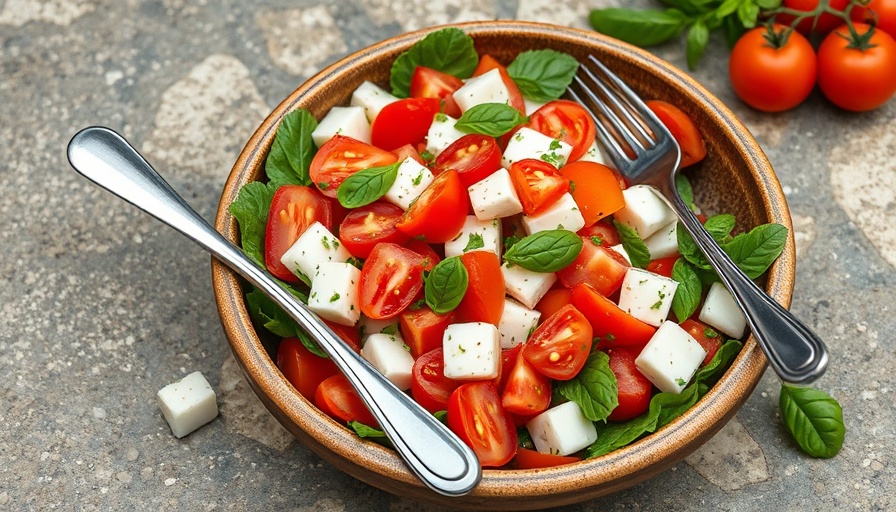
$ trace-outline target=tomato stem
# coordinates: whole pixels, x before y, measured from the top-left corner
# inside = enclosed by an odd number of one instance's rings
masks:
[[[834,16],[843,20],[848,27],[853,37],[850,44],[858,40],[859,36],[854,29],[850,14],[853,8],[857,6],[865,7],[869,4],[871,0],[850,0],[843,10],[836,9],[830,6],[830,0],[820,0],[812,10],[801,10],[785,7],[779,7],[765,12],[766,15],[770,17],[770,22],[774,23],[777,17],[782,14],[793,16],[794,18],[789,25],[791,31],[806,19],[812,19],[812,23],[811,30],[814,31],[819,20],[822,15],[827,14]],[[780,40],[780,44],[786,43],[786,37]],[[770,44],[777,44],[770,40]],[[775,46],[777,49],[781,46]]]

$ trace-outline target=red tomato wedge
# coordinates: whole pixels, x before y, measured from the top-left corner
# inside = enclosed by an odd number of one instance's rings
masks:
[[[496,254],[490,251],[470,251],[458,256],[468,272],[468,286],[463,298],[455,310],[458,320],[462,322],[485,322],[498,325],[503,313],[505,295],[504,280],[500,262]]]
[[[547,377],[558,380],[568,380],[575,376],[584,365],[591,350],[592,342],[592,326],[583,315],[571,303],[557,311],[535,330],[530,338],[523,346],[521,354],[538,372]]]
[[[570,289],[563,287],[557,287],[549,290],[536,305],[535,309],[541,313],[541,318],[547,318],[566,305],[570,303]]]
[[[450,169],[456,171],[464,188],[468,187],[490,175],[501,167],[501,151],[495,139],[487,135],[469,134],[463,136],[451,144],[437,156],[433,165],[433,172],[437,174]]]
[[[503,393],[504,387],[511,370],[517,359],[517,357],[522,348],[522,344],[519,344],[509,349],[502,350],[502,360],[499,371],[499,376],[495,379],[493,381],[499,394]]]
[[[681,327],[691,335],[704,349],[707,353],[702,365],[706,365],[712,360],[722,343],[722,336],[716,331],[703,323],[690,319],[681,322]]]
[[[321,382],[316,391],[314,401],[316,407],[333,418],[344,422],[355,421],[376,428],[380,427],[378,423],[369,411],[366,406],[343,374],[338,373]]]
[[[580,253],[571,264],[557,272],[557,276],[562,284],[568,288],[572,288],[581,283],[587,283],[604,296],[610,296],[620,288],[629,264],[622,255],[602,244],[598,246],[589,238],[583,238],[583,244]]]
[[[506,67],[501,64],[490,55],[486,54],[480,56],[479,62],[472,76],[479,76],[493,69],[498,69],[505,86],[508,90],[509,96],[508,104],[524,114],[526,112],[524,99],[517,86],[508,73]]]
[[[535,369],[523,356],[521,352],[509,373],[501,395],[502,404],[506,411],[517,415],[534,416],[548,409],[551,401],[551,381]]]
[[[433,98],[405,98],[384,106],[371,125],[371,141],[374,146],[391,152],[407,144],[415,145],[425,141],[430,126],[435,115],[439,112],[441,103],[439,99]]]
[[[396,229],[395,225],[404,213],[402,209],[394,204],[377,201],[350,211],[341,224],[339,230],[339,239],[351,254],[359,258],[366,259],[377,244],[383,242],[388,242],[402,245],[410,238],[406,234]]]
[[[265,264],[272,275],[284,281],[294,283],[300,280],[280,260],[283,255],[313,222],[319,222],[328,229],[332,229],[332,208],[330,202],[317,191],[309,187],[294,185],[286,185],[278,188],[273,197],[265,230],[265,245],[264,249]]]
[[[607,220],[602,220],[583,228],[577,232],[583,239],[589,240],[596,245],[601,245],[607,247],[611,247],[620,244],[621,242],[618,232],[614,226]]]
[[[345,179],[358,171],[374,167],[386,166],[396,162],[397,158],[395,154],[346,136],[335,135],[318,150],[310,165],[309,174],[316,187],[326,196],[336,198],[338,188]]]
[[[664,101],[656,100],[649,100],[644,103],[651,109],[669,130],[681,148],[681,160],[680,167],[687,167],[700,161],[705,157],[707,152],[702,135],[690,117],[677,107]]]
[[[608,419],[612,421],[623,421],[639,416],[648,410],[651,398],[652,384],[637,368],[634,362],[641,349],[617,348],[612,348],[607,350],[609,357],[609,367],[616,377],[618,392],[618,405],[610,414]]]
[[[447,409],[449,398],[453,391],[463,383],[444,376],[444,356],[441,346],[416,358],[412,371],[411,395],[423,408],[431,412],[443,411]]]
[[[515,454],[518,440],[516,430],[508,413],[503,409],[497,392],[492,382],[483,381],[463,384],[454,390],[448,401],[448,426],[454,432],[474,451],[483,467],[499,467],[509,462]]]
[[[418,163],[425,166],[425,163],[419,152],[415,146],[410,144],[407,144],[392,151],[397,157],[397,161],[402,162],[410,157]]]
[[[445,314],[436,314],[429,306],[425,305],[418,309],[410,308],[402,313],[399,318],[399,324],[404,341],[410,349],[411,355],[416,359],[422,355],[442,346],[442,340],[445,329],[454,321],[455,315],[453,311]]]
[[[452,94],[463,85],[463,81],[455,76],[430,68],[422,66],[417,66],[412,76],[410,84],[410,96],[416,98],[435,98],[441,101],[441,111],[454,118],[459,118],[462,114]]]
[[[552,454],[544,454],[537,451],[522,447],[518,447],[515,460],[517,469],[532,469],[552,467],[577,462],[583,459],[573,456],[564,456]]]
[[[531,115],[527,126],[552,138],[559,139],[571,145],[572,150],[567,161],[574,162],[583,156],[595,140],[596,132],[596,126],[590,113],[577,103],[569,100],[553,100],[544,105]]]
[[[557,170],[553,165],[539,159],[524,159],[513,163],[509,171],[512,182],[522,204],[525,214],[530,215],[537,214],[553,204],[563,196],[570,188],[570,181]]]
[[[316,389],[322,381],[339,372],[332,360],[323,358],[312,353],[306,348],[298,338],[285,338],[279,344],[276,357],[276,364],[285,377],[300,394],[310,401],[314,400]]]
[[[404,247],[417,253],[424,257],[424,271],[430,271],[441,261],[441,257],[436,252],[431,245],[419,239],[411,239],[403,245]]]
[[[403,311],[414,299],[423,286],[423,277],[424,257],[410,250],[391,243],[381,243],[376,245],[361,270],[359,296],[362,313],[373,319],[386,319],[395,317]]]
[[[570,302],[582,313],[592,326],[594,338],[599,338],[597,348],[601,349],[611,347],[627,346],[637,348],[643,348],[656,331],[656,328],[635,318],[621,309],[613,302],[599,293],[590,285],[582,283],[572,288]]]
[[[412,237],[417,237],[431,243],[444,243],[456,237],[463,227],[469,208],[469,199],[466,189],[462,186],[457,171],[449,170],[438,174],[435,178],[404,214],[396,226],[400,230]]]
[[[675,263],[679,258],[679,256],[670,256],[672,257],[661,258],[650,261],[646,270],[665,277],[671,277],[673,267]]]
[[[625,203],[621,188],[615,171],[602,164],[591,162],[573,162],[562,167],[559,172],[571,182],[570,188],[573,198],[578,206],[587,227],[623,208]]]

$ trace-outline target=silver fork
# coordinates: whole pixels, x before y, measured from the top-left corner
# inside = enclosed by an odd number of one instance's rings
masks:
[[[751,329],[775,372],[785,383],[806,384],[823,375],[829,359],[828,353],[823,341],[788,311],[768,296],[765,292],[743,273],[705,229],[679,194],[674,182],[681,156],[680,148],[664,125],[629,87],[592,55],[582,66],[567,91],[569,96],[589,110],[596,121],[598,136],[615,166],[632,183],[652,186],[677,214],[683,225],[713,266],[743,312]]]

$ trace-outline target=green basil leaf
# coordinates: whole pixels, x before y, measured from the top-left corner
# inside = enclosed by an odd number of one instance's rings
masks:
[[[714,240],[720,243],[727,242],[732,230],[734,229],[736,222],[735,217],[730,214],[717,214],[708,218],[704,224],[704,227]]]
[[[348,425],[359,437],[364,438],[377,443],[386,447],[392,448],[393,446],[385,432],[381,430],[353,420],[348,422]]]
[[[287,184],[312,185],[308,170],[311,162],[316,152],[316,148],[311,137],[312,132],[317,126],[317,121],[307,110],[299,109],[285,115],[277,129],[271,148],[265,163],[265,172],[270,182],[276,186]]]
[[[532,50],[520,53],[507,68],[507,72],[516,84],[524,97],[537,102],[545,102],[557,99],[561,97],[571,82],[578,68],[579,64],[577,60],[566,53],[547,49],[543,50]]]
[[[688,15],[704,14],[710,11],[710,6],[706,5],[709,2],[698,0],[658,0],[663,4],[669,7],[674,8]]]
[[[713,14],[715,17],[720,19],[725,17],[736,12],[740,4],[744,2],[744,0],[724,0],[718,7]]]
[[[424,281],[424,294],[427,305],[437,314],[448,313],[457,307],[463,298],[468,286],[468,272],[459,258],[455,256],[444,259],[434,267]]]
[[[634,228],[614,220],[613,223],[620,237],[620,240],[633,266],[640,268],[645,269],[651,260],[649,250]]]
[[[739,354],[743,344],[737,340],[728,340],[719,348],[711,361],[706,365],[698,370],[694,377],[694,381],[711,386],[717,382],[727,370],[731,363]]]
[[[706,49],[709,39],[709,27],[702,21],[697,21],[689,28],[686,40],[686,54],[688,67],[692,70],[696,68]]]
[[[809,455],[820,458],[830,458],[836,455],[842,447],[846,432],[840,404],[826,393],[816,389],[782,385],[779,400],[779,406],[785,425],[801,448]]]
[[[577,257],[582,247],[582,239],[573,232],[562,229],[557,229],[538,232],[525,237],[506,250],[504,258],[508,261],[528,270],[536,272],[554,272],[567,266]]]
[[[389,189],[395,181],[401,162],[396,162],[390,165],[370,168],[356,172],[344,180],[337,190],[337,198],[341,205],[347,208],[357,208],[371,203],[382,197]]]
[[[721,26],[722,26],[724,33],[726,44],[730,51],[736,43],[747,30],[742,24],[736,14],[732,14],[723,18]]]
[[[328,356],[315,340],[314,340],[303,330],[300,327],[296,326],[296,333],[295,335],[301,342],[311,353],[323,358],[330,358]]]
[[[329,357],[310,336],[300,328],[298,324],[264,293],[257,289],[246,294],[247,309],[252,319],[274,334],[282,338],[295,337],[312,353],[323,358]],[[307,295],[281,282],[297,299],[303,302],[307,302]]]
[[[760,13],[760,7],[751,1],[745,1],[740,4],[737,10],[737,14],[740,21],[743,26],[748,29],[756,26],[756,23]]]
[[[788,235],[788,229],[781,224],[771,223],[758,226],[747,233],[743,233],[736,236],[729,242],[723,245],[723,249],[748,277],[755,279],[762,275],[781,253],[786,243]]]
[[[713,268],[688,232],[680,221],[677,227],[677,233],[676,233],[679,250],[679,252],[684,259],[697,268],[703,270],[711,271]]]
[[[441,422],[447,425],[447,411],[445,410],[440,410],[442,411],[437,411],[433,413],[433,416]]]
[[[609,356],[600,350],[589,355],[584,366],[576,376],[568,380],[558,382],[557,386],[560,394],[569,400],[577,403],[582,411],[585,417],[592,421],[604,421],[618,404],[618,390],[616,377],[609,366]]]
[[[269,211],[276,186],[259,182],[249,182],[241,188],[236,199],[229,207],[229,211],[237,220],[240,232],[240,240],[241,246],[246,255],[261,267],[265,269],[264,248],[265,231]]]
[[[660,44],[677,36],[685,27],[687,23],[687,17],[682,13],[674,9],[660,10],[651,9],[639,10],[620,8],[594,9],[589,16],[589,21],[593,28],[597,31],[635,45],[644,47]]]
[[[676,317],[681,321],[690,317],[696,310],[700,302],[702,295],[702,283],[692,266],[680,257],[673,265],[671,277],[679,283],[672,301],[672,309]]]
[[[758,5],[761,10],[768,10],[775,9],[781,6],[782,2],[781,0],[755,0],[756,5]]]
[[[455,128],[465,133],[471,133],[487,135],[493,137],[499,137],[507,133],[516,127],[528,121],[528,117],[524,116],[516,109],[506,104],[496,103],[485,103],[477,105],[465,111],[455,124]]]
[[[466,252],[482,248],[484,247],[484,240],[482,235],[478,233],[470,233],[468,236],[468,241],[466,245],[463,250],[463,252]]]
[[[478,57],[472,38],[460,29],[454,28],[445,28],[431,33],[415,44],[407,51],[398,56],[392,65],[390,77],[390,85],[392,89],[392,94],[400,98],[407,98],[410,93],[410,81],[417,66],[425,66],[461,78],[471,77],[478,63]]]
[[[683,175],[679,173],[675,178],[676,188],[684,203],[689,206],[692,210],[696,210],[696,206],[694,203],[694,195],[692,186],[689,180]]]

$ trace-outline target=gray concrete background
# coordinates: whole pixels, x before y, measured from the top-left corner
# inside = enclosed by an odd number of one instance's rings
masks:
[[[475,19],[516,18],[585,27],[588,9],[620,3],[609,0],[448,0],[375,0],[321,3],[311,0],[215,1],[159,0],[0,0],[0,459],[0,509],[7,510],[325,510],[417,510],[419,504],[376,490],[333,469],[284,432],[260,405],[233,363],[213,304],[208,257],[190,242],[72,173],[65,159],[65,145],[78,128],[99,123],[120,130],[205,217],[211,221],[224,179],[241,146],[268,111],[312,73],[340,57],[389,36],[424,26]],[[833,460],[815,460],[801,454],[787,437],[777,413],[778,384],[769,372],[734,420],[702,449],[659,477],[626,491],[568,510],[894,510],[894,414],[893,295],[896,285],[896,169],[896,100],[875,112],[858,115],[838,111],[816,93],[800,108],[777,116],[753,112],[735,98],[727,81],[727,49],[714,43],[694,76],[730,106],[755,134],[776,169],[792,209],[799,253],[793,310],[824,336],[832,351],[832,365],[819,384],[843,404],[848,432],[844,450]],[[220,418],[182,440],[173,438],[155,403],[156,390],[196,369],[202,371],[219,395]],[[670,43],[654,52],[684,68],[683,45]]]

